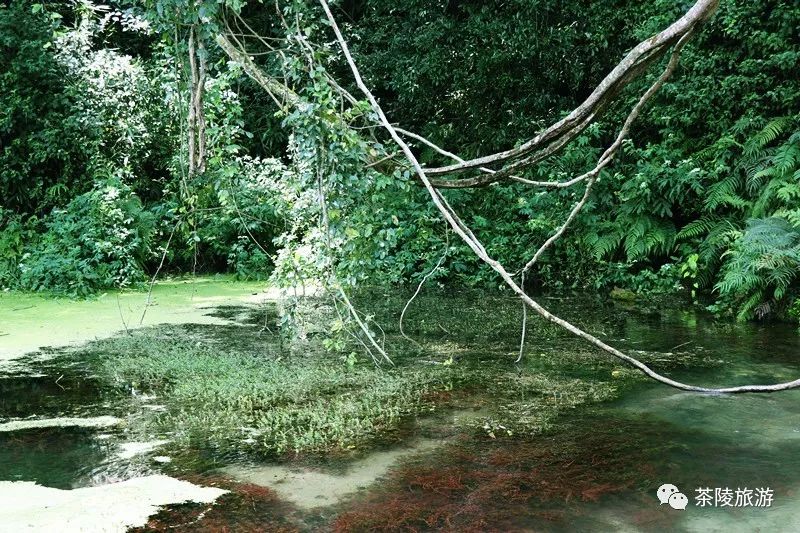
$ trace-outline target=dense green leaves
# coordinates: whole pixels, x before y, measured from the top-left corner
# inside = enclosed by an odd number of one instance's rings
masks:
[[[98,183],[92,191],[76,197],[62,210],[55,210],[45,221],[46,231],[37,241],[25,243],[17,268],[20,288],[33,291],[46,290],[73,296],[85,296],[105,287],[127,287],[144,280],[143,263],[147,257],[153,225],[153,217],[144,211],[139,200],[121,181],[112,179],[105,183]]]
[[[453,238],[402,164],[366,164],[386,148],[367,106],[345,96],[331,80],[353,87],[316,2],[299,0],[272,2],[160,0],[117,1],[110,5],[12,2],[0,15],[0,190],[3,196],[0,283],[21,287],[22,257],[36,242],[69,243],[76,220],[64,214],[93,212],[84,204],[112,177],[142,201],[136,212],[155,223],[144,254],[123,251],[119,256],[135,256],[140,274],[156,265],[163,253],[168,269],[233,270],[246,277],[265,277],[277,261],[272,281],[290,285],[302,280],[334,279],[346,285],[416,281],[438,264],[433,280],[475,285],[497,283],[496,275]],[[788,313],[797,306],[798,278],[791,245],[773,238],[800,228],[800,147],[797,130],[800,10],[782,0],[755,2],[727,1],[685,49],[679,69],[641,116],[612,166],[603,171],[583,212],[527,279],[530,285],[605,288],[617,286],[648,292],[679,292],[744,318]],[[665,27],[686,8],[672,1],[607,3],[519,1],[369,1],[333,3],[359,65],[392,120],[466,157],[485,154],[520,143],[578,104],[633,43]],[[514,183],[477,190],[446,191],[445,195],[496,258],[515,271],[555,231],[583,192],[580,187],[544,192]],[[591,168],[644,86],[657,76],[655,66],[573,144],[525,173],[535,180],[566,180]],[[187,176],[188,36],[193,31],[206,46],[199,53],[208,69],[204,93],[208,154],[206,171]],[[234,67],[213,43],[214,34],[230,30],[252,51],[255,62],[299,96],[300,106],[279,105]],[[441,164],[443,157],[418,143],[414,147],[425,164]],[[39,280],[24,286],[56,289],[65,283]]]
[[[43,9],[33,10],[24,2],[12,2],[10,6],[0,10],[0,202],[7,209],[22,213],[41,213],[81,189],[81,174],[88,155],[75,140],[83,136],[83,127],[78,121],[73,107],[76,103],[75,97],[63,83],[64,71],[52,53],[53,21]]]
[[[738,319],[748,319],[754,316],[763,317],[773,311],[773,307],[783,305],[787,295],[800,272],[800,229],[781,218],[774,217],[765,219],[750,219],[743,235],[735,241],[728,252],[721,279],[715,286],[723,296],[723,300],[736,307]]]
[[[797,119],[783,116],[798,109],[800,89],[796,75],[800,60],[800,46],[795,35],[800,13],[788,3],[774,1],[762,3],[726,2],[684,52],[680,68],[637,124],[615,167],[601,177],[592,198],[565,238],[545,256],[531,283],[598,287],[619,285],[641,290],[673,291],[683,285],[694,299],[704,292],[720,299],[714,310],[734,309],[740,318],[752,318],[755,307],[743,308],[741,293],[750,299],[752,291],[717,282],[730,274],[733,252],[740,244],[748,218],[778,217],[796,224],[798,217],[797,146],[790,138]],[[516,144],[580,100],[635,39],[643,39],[669,24],[685,8],[672,2],[583,5],[541,2],[407,2],[402,7],[378,1],[352,12],[351,39],[366,77],[382,96],[392,118],[469,157]],[[559,226],[581,191],[544,194],[518,186],[502,186],[480,191],[447,193],[493,254],[507,265],[521,264]],[[590,168],[599,148],[607,144],[637,91],[633,91],[574,147],[529,172],[537,179],[567,179]],[[761,294],[759,317],[781,312],[797,295],[796,266],[786,266],[777,280],[763,263],[757,270],[769,287],[789,279],[780,291]],[[456,249],[448,266],[451,278],[491,281],[494,275],[471,261],[469,251]],[[420,148],[424,160],[441,161],[440,156],[425,148]]]

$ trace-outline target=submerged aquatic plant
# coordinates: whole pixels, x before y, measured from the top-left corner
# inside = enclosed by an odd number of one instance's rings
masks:
[[[455,371],[442,367],[421,372],[408,369],[389,371],[344,365],[334,356],[322,352],[303,357],[287,356],[274,347],[265,347],[258,353],[235,347],[235,342],[224,345],[201,339],[180,328],[150,330],[95,343],[92,348],[100,357],[99,371],[104,378],[114,380],[118,385],[156,394],[167,407],[166,412],[151,414],[145,423],[176,433],[178,437],[198,444],[231,449],[251,448],[261,455],[357,447],[381,434],[395,430],[406,417],[424,411],[429,404],[425,399],[431,391],[448,388]]]
[[[333,531],[416,530],[442,529],[449,531],[502,531],[526,529],[538,530],[542,523],[551,525],[566,516],[564,505],[572,501],[596,501],[604,496],[647,483],[655,475],[660,455],[670,445],[664,440],[659,449],[641,445],[642,436],[653,432],[653,427],[646,424],[623,420],[610,421],[605,419],[600,427],[589,418],[563,428],[556,437],[546,436],[500,443],[488,443],[482,438],[463,439],[429,457],[408,463],[394,471],[380,489],[345,506],[333,522]]]

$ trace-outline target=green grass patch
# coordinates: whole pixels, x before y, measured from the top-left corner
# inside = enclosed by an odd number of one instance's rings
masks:
[[[350,367],[331,355],[318,353],[304,357],[287,357],[265,341],[260,351],[243,351],[232,341],[228,347],[193,334],[188,329],[173,327],[145,331],[93,343],[92,348],[99,356],[98,374],[120,386],[156,395],[168,410],[145,419],[145,424],[197,444],[210,444],[217,448],[251,448],[262,454],[273,454],[357,447],[398,428],[404,419],[428,409],[430,393],[451,388],[456,370],[444,367],[420,369],[376,369],[365,366]],[[251,328],[241,328],[249,334],[254,334]],[[215,329],[205,325],[204,330]]]

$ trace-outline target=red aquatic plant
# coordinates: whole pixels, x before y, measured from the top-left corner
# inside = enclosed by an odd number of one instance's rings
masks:
[[[333,531],[408,531],[438,529],[454,531],[535,530],[581,512],[570,503],[576,501],[595,502],[610,494],[618,493],[649,480],[654,469],[646,452],[636,444],[641,435],[611,427],[604,431],[579,429],[559,434],[558,438],[540,437],[500,442],[477,437],[452,443],[424,463],[409,463],[395,470],[379,491],[346,507],[332,522]]]
[[[187,480],[201,485],[220,487],[230,491],[218,499],[213,505],[203,504],[187,504],[170,506],[150,519],[146,527],[131,531],[152,531],[230,533],[290,533],[299,531],[298,527],[292,523],[291,514],[292,510],[284,504],[273,490],[259,485],[234,482],[226,478],[204,475],[193,475]]]

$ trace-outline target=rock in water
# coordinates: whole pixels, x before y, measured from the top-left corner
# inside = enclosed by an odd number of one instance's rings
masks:
[[[33,482],[18,482],[0,481],[0,533],[17,533],[21,531],[56,531],[64,533],[80,532],[85,533],[124,533],[127,529],[146,525],[149,517],[157,513],[161,506],[188,502],[211,503],[228,491],[217,488],[199,486],[163,475],[153,475],[111,484],[70,490],[63,490],[41,486]]]

